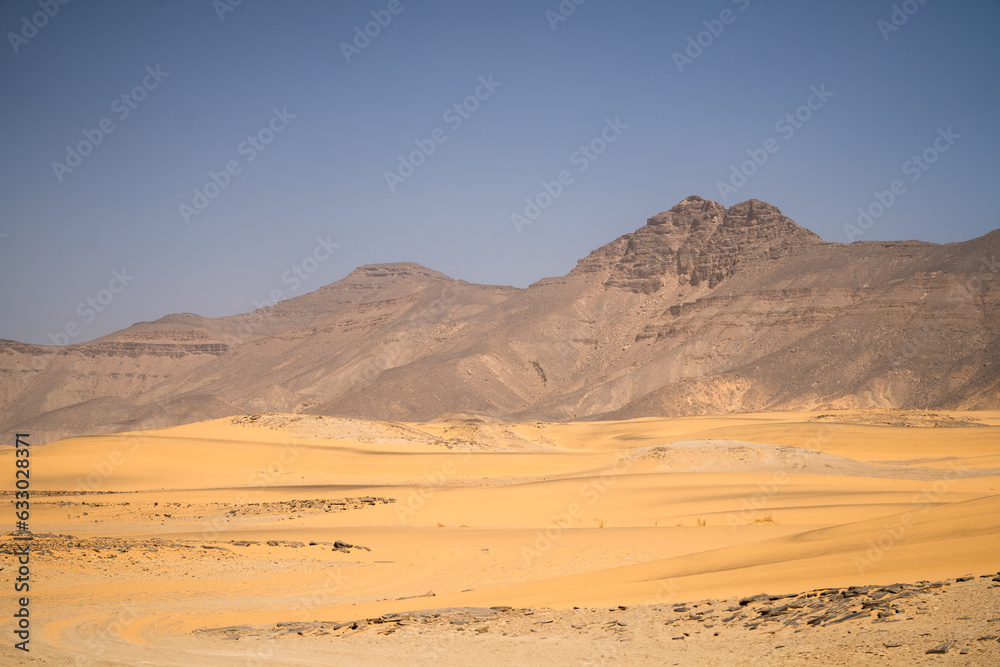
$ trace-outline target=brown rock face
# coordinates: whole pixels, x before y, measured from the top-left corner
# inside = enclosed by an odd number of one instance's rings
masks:
[[[726,209],[717,203],[692,195],[665,212],[648,219],[645,226],[592,253],[576,270],[586,272],[609,271],[605,286],[622,288],[639,293],[652,294],[667,286],[707,284],[713,288],[734,272],[739,261],[752,261],[765,257],[780,258],[800,246],[822,243],[820,237],[788,220],[775,206],[756,200],[750,200]]]
[[[32,430],[42,438],[172,424],[245,411],[306,412],[379,419],[422,420],[448,414],[469,414],[508,419],[570,419],[764,410],[852,408],[1000,408],[1000,230],[968,242],[939,245],[920,242],[827,243],[765,202],[751,200],[729,207],[694,196],[647,220],[646,225],[590,253],[567,276],[542,280],[526,289],[468,284],[413,263],[366,266],[319,290],[243,316],[211,319],[185,314],[139,324],[94,342],[58,348],[0,341],[0,431]]]

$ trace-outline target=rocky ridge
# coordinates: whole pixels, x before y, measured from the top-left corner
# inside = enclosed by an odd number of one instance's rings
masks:
[[[881,409],[1000,409],[1000,230],[970,241],[941,245],[915,241],[827,243],[768,203],[753,199],[728,207],[692,195],[639,228],[592,252],[564,277],[542,280],[525,289],[467,283],[413,263],[362,266],[340,281],[244,315],[214,319],[184,313],[140,324],[95,341],[56,348],[0,340],[0,438],[18,431],[36,433],[39,443],[70,435],[117,432],[248,413],[281,412],[393,421],[419,421],[457,415],[483,420],[559,420],[780,410]]]

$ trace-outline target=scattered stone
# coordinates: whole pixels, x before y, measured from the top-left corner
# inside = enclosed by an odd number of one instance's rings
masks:
[[[797,597],[798,594],[787,594],[783,595],[771,595],[767,596],[769,601],[774,601],[784,599]]]
[[[193,631],[196,633],[221,632],[222,633],[247,632],[254,630],[250,625],[235,625],[233,626],[228,626],[212,628],[205,628]]]
[[[837,624],[865,616],[869,616],[867,612],[862,611],[847,615],[835,620],[829,622],[824,625],[832,625]]]
[[[772,596],[764,594],[731,601],[700,601],[673,606],[655,605],[640,608],[643,613],[660,614],[665,627],[672,626],[678,636],[664,635],[672,640],[683,640],[692,636],[719,637],[721,632],[710,633],[711,628],[744,628],[764,635],[775,634],[790,626],[794,633],[815,632],[817,628],[850,622],[848,633],[860,631],[865,634],[867,624],[905,620],[916,610],[908,611],[894,601],[912,597],[911,603],[932,606],[946,582],[923,582],[918,584],[855,587],[804,592],[797,595]],[[551,625],[564,619],[574,632],[592,632],[601,625],[617,639],[627,637],[637,621],[612,619],[628,608],[624,605],[602,609],[574,608],[574,617],[554,617],[547,611],[498,605],[491,608],[449,608],[387,614],[380,617],[354,621],[347,625],[333,622],[287,623],[241,633],[262,637],[284,634],[315,635],[338,632],[338,636],[348,636],[374,625],[380,636],[405,627],[424,625],[446,626],[456,631],[472,631],[483,634],[492,630],[504,635],[526,635],[530,632],[545,633],[540,625]],[[928,655],[944,655],[954,650],[956,655],[970,655],[973,636],[963,636],[925,649]],[[506,613],[527,617],[537,615],[544,616],[534,622],[516,623],[516,617],[508,617],[516,624],[480,626],[485,622],[500,620]],[[896,638],[899,634],[889,634],[880,642],[885,649],[908,647],[912,650],[918,648]],[[747,606],[774,598],[784,600],[783,604],[748,608]],[[223,639],[241,630],[214,629]],[[976,641],[995,641],[998,633],[979,637]],[[576,615],[584,612],[591,620],[584,622]],[[930,633],[923,635],[928,643],[934,639]],[[431,591],[425,595],[411,597],[430,597],[436,595]],[[991,618],[989,622],[1000,622],[1000,618]],[[646,621],[640,619],[640,630]],[[691,622],[699,622],[693,626],[685,626]],[[166,542],[173,547],[182,545]],[[691,612],[681,616],[677,612]],[[775,649],[788,647],[780,644]]]
[[[741,599],[739,603],[742,607],[753,603],[759,602],[770,601],[770,596],[763,594],[753,596]]]
[[[849,598],[867,594],[872,587],[868,586],[857,587],[853,586],[841,592],[841,596],[845,598]]]
[[[767,608],[758,610],[758,613],[762,616],[776,616],[787,613],[791,607],[789,605],[785,605],[780,607],[774,608]]]

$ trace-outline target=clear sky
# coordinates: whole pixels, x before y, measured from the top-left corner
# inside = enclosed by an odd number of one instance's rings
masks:
[[[699,2],[563,0],[484,2],[432,0],[317,1],[211,0],[110,2],[5,0],[0,7],[0,284],[0,338],[39,343],[87,341],[134,323],[184,311],[215,317],[249,311],[276,295],[290,298],[342,278],[358,265],[411,260],[467,281],[523,286],[571,270],[575,261],[693,193],[729,205],[755,196],[830,241],[847,242],[860,207],[881,214],[852,238],[961,241],[999,227],[1000,4],[993,0],[901,2],[718,0]]]

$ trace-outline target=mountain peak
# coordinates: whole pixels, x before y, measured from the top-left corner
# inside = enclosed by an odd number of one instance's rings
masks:
[[[658,214],[648,219],[646,225],[654,227],[669,225],[668,226],[689,228],[700,220],[723,214],[726,210],[723,206],[713,201],[703,199],[695,194],[686,198],[667,211]]]
[[[774,205],[757,199],[752,199],[735,204],[725,211],[723,226],[731,229],[736,228],[760,226],[771,227],[777,235],[796,237],[800,241],[821,241],[820,237],[812,232],[798,225],[788,218]]]
[[[361,266],[345,278],[308,293],[281,299],[281,290],[251,313],[212,319],[183,313],[140,324],[93,342],[56,348],[0,340],[0,436],[29,431],[41,443],[62,436],[170,425],[207,416],[266,411],[299,412],[422,422],[447,414],[481,415],[503,420],[632,418],[668,414],[706,414],[736,411],[830,409],[865,406],[996,410],[1000,405],[1000,337],[991,317],[1000,307],[996,281],[1000,231],[946,246],[920,242],[825,243],[766,202],[752,199],[730,207],[693,195],[587,256],[569,275],[527,289],[469,284],[412,262]]]
[[[357,268],[345,279],[401,279],[414,278],[430,280],[452,280],[447,275],[414,262],[398,262],[396,263],[385,263],[364,265]]]
[[[823,242],[818,235],[798,225],[781,213],[780,209],[764,201],[752,199],[727,207],[693,194],[671,208],[648,219],[645,226],[597,250],[580,262],[575,272],[606,274],[605,286],[652,294],[668,284],[697,286],[705,281],[710,289],[733,273],[738,263],[776,258],[786,255],[794,247]]]

